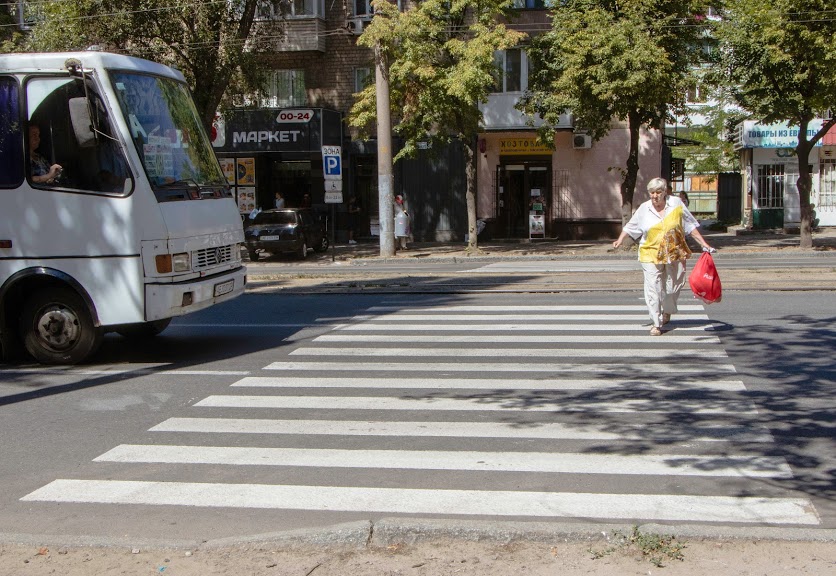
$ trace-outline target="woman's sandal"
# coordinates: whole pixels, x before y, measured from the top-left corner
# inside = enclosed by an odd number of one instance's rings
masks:
[[[661,336],[663,331],[659,328],[661,327],[653,326],[650,331],[650,335],[653,336]]]

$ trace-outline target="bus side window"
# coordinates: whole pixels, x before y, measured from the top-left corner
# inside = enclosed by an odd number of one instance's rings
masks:
[[[20,119],[19,88],[16,79],[9,77],[0,77],[0,187],[18,187],[23,180],[24,174],[23,136]]]
[[[133,190],[133,181],[119,141],[114,137],[109,118],[101,99],[96,93],[92,82],[88,80],[88,91],[90,102],[88,115],[99,130],[95,138],[79,142],[71,111],[71,102],[76,110],[80,101],[85,108],[87,100],[81,78],[33,78],[26,84],[29,122],[39,127],[41,143],[38,149],[31,152],[32,157],[36,153],[51,163],[59,164],[62,168],[61,176],[46,186],[76,189],[93,192],[127,194]]]

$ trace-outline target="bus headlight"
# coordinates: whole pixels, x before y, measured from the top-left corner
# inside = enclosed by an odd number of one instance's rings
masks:
[[[173,268],[174,272],[186,272],[191,270],[190,261],[190,257],[189,253],[179,253],[173,255]]]

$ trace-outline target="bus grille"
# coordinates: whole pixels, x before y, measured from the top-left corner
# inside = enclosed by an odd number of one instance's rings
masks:
[[[224,263],[232,261],[235,245],[228,245],[213,248],[201,249],[193,252],[193,269],[198,270],[212,267]]]

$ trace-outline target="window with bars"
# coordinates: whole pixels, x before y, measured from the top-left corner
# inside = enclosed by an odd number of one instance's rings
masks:
[[[836,210],[836,159],[822,159],[820,166],[820,187],[816,209],[821,210],[832,211]]]
[[[760,209],[773,208],[783,208],[784,204],[783,199],[786,180],[785,168],[784,165],[760,165],[757,171],[757,203],[756,207]]]
[[[268,108],[280,108],[307,105],[304,70],[275,70],[268,75],[264,85],[264,95],[261,99],[261,107]]]

